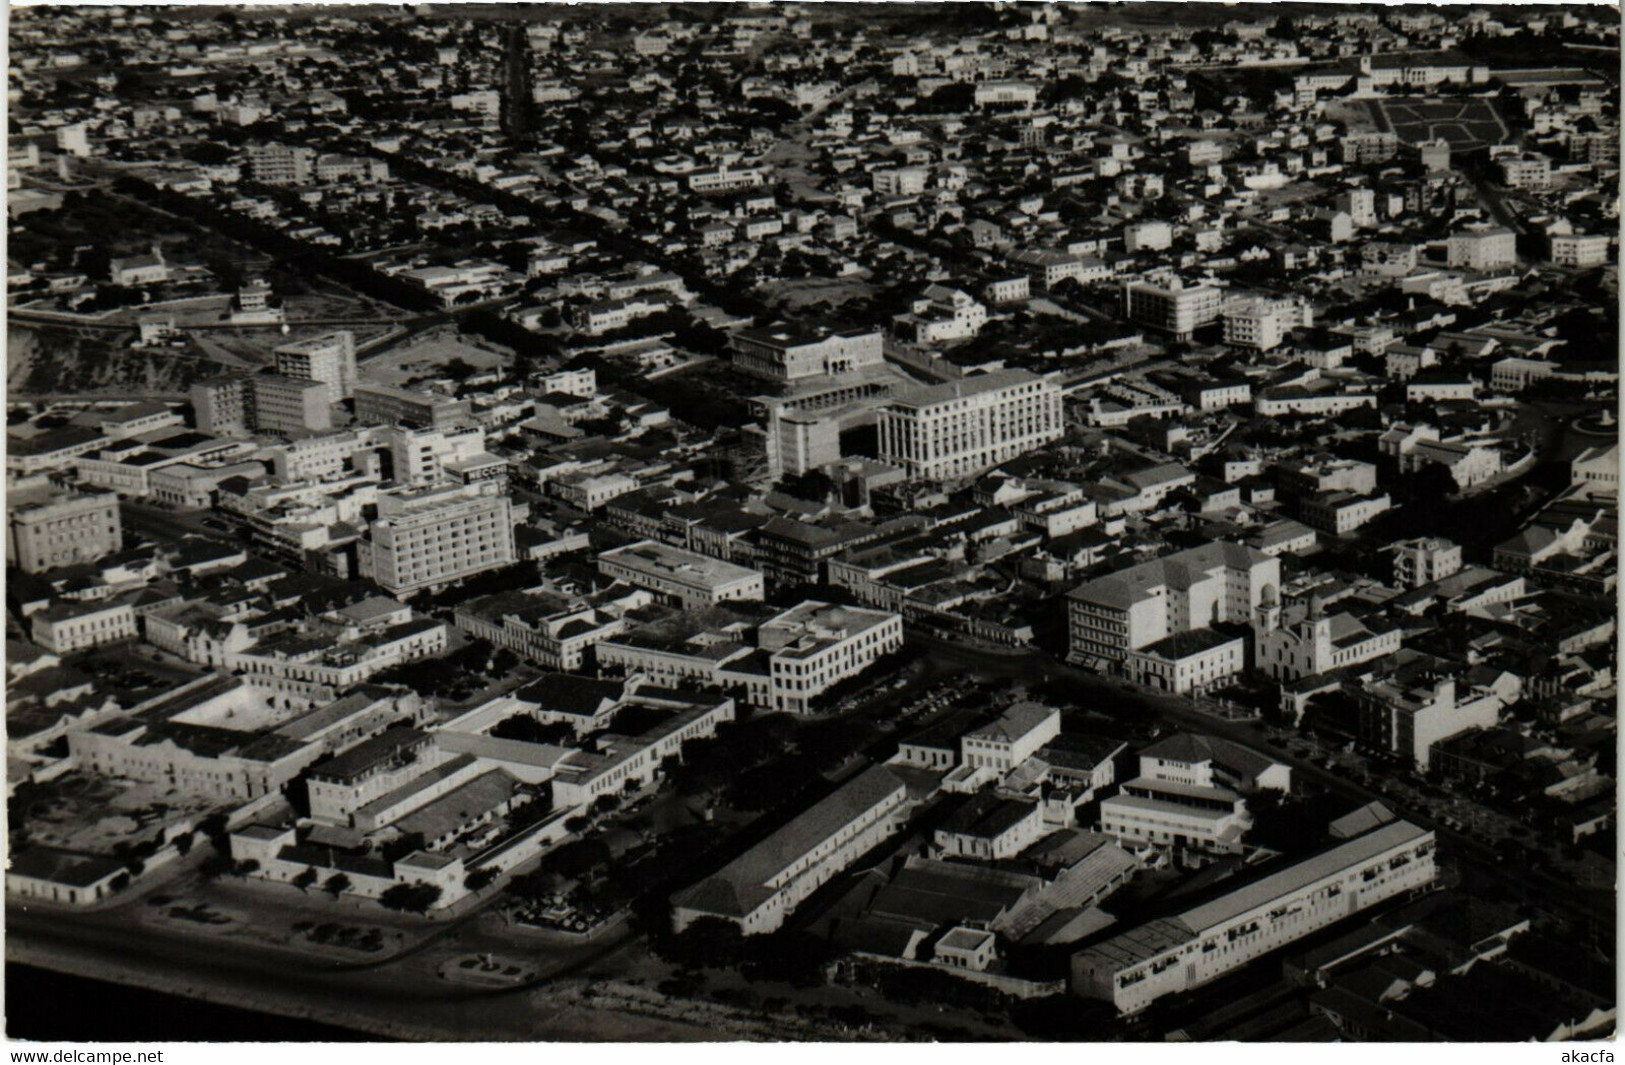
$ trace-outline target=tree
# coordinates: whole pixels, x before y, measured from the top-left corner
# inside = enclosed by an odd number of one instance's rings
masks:
[[[292,885],[304,891],[316,883],[319,878],[319,874],[315,866],[309,866],[292,880]]]
[[[439,899],[443,891],[439,886],[424,883],[396,884],[381,894],[378,901],[387,908],[398,911],[425,914]]]
[[[538,869],[568,879],[577,879],[594,873],[610,863],[611,855],[607,845],[598,839],[582,839],[565,843],[544,855]]]
[[[187,832],[176,837],[172,842],[176,850],[178,855],[183,856],[187,855],[193,846],[194,838],[192,832]]]
[[[737,966],[744,956],[744,939],[742,931],[736,923],[718,918],[702,917],[695,920],[680,933],[666,938],[656,949],[664,959],[683,965],[720,968]]]
[[[350,878],[340,871],[327,879],[322,889],[336,899],[353,885]]]
[[[464,885],[468,891],[477,891],[487,886],[495,880],[499,874],[497,869],[489,866],[469,873],[465,878]]]
[[[215,853],[211,855],[203,861],[199,868],[200,875],[206,880],[211,880],[237,871],[236,863],[226,854]]]

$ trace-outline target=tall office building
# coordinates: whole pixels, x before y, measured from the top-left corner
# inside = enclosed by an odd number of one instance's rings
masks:
[[[881,460],[904,468],[911,478],[939,480],[969,476],[1060,438],[1065,433],[1060,384],[1024,370],[1005,370],[909,391],[886,403],[879,411],[879,443]]]
[[[361,572],[398,599],[468,576],[512,564],[516,559],[511,504],[505,496],[478,489],[459,486],[380,494],[377,515],[358,547]]]
[[[347,330],[339,330],[324,335],[278,347],[274,350],[276,371],[281,375],[298,379],[319,381],[327,386],[330,404],[352,396],[357,376],[354,334]]]

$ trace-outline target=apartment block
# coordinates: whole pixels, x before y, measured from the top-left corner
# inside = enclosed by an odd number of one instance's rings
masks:
[[[380,493],[377,516],[357,546],[361,572],[398,599],[475,574],[509,565],[516,560],[511,502],[505,497],[459,487]]]
[[[1224,342],[1229,345],[1263,351],[1271,350],[1280,345],[1294,329],[1312,325],[1312,315],[1307,304],[1300,299],[1273,299],[1253,296],[1229,300],[1222,305],[1221,314],[1224,325]]]
[[[256,430],[285,435],[297,435],[326,432],[332,428],[332,402],[330,388],[323,381],[302,379],[276,374],[255,374],[247,379],[251,397],[252,427]]]
[[[1549,254],[1553,265],[1569,268],[1585,268],[1607,263],[1611,240],[1607,234],[1594,234],[1576,233],[1556,235],[1549,237]]]
[[[1447,261],[1449,266],[1481,271],[1500,269],[1517,265],[1516,237],[1512,230],[1503,228],[1476,226],[1450,235],[1447,242]]]
[[[1460,571],[1463,564],[1462,546],[1440,537],[1423,537],[1399,542],[1393,545],[1395,583],[1405,588],[1415,588],[1441,580]]]
[[[322,382],[328,389],[330,404],[351,397],[357,379],[355,337],[349,330],[339,330],[312,338],[274,348],[275,367],[278,374],[302,380]]]
[[[307,184],[312,180],[317,153],[310,148],[273,144],[251,146],[247,149],[250,178],[260,184],[282,186]]]

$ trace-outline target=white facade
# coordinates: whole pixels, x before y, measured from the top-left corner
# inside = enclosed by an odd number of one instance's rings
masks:
[[[1509,229],[1482,227],[1462,231],[1451,235],[1447,243],[1447,261],[1450,266],[1482,271],[1510,267],[1517,263],[1516,235]]]
[[[1161,558],[1089,582],[1068,593],[1070,661],[1119,664],[1132,653],[1178,633],[1207,629],[1216,621],[1246,624],[1265,597],[1274,598],[1280,583],[1280,560],[1240,544],[1216,542]]]
[[[923,388],[900,395],[882,407],[879,414],[880,458],[905,470],[911,478],[937,480],[966,477],[1049,443],[1063,436],[1062,392],[1058,383],[1021,370],[1006,370]]]
[[[1186,286],[1178,277],[1161,282],[1149,280],[1125,282],[1123,289],[1123,312],[1130,321],[1171,334],[1177,339],[1188,339],[1195,329],[1219,318],[1224,297],[1223,290],[1204,284]]]
[[[361,571],[393,596],[401,597],[484,571],[510,565],[516,560],[511,503],[505,496],[473,493],[458,489],[408,494],[381,494],[378,498],[379,517],[369,525],[366,539],[360,541]]]
[[[761,600],[765,592],[763,575],[758,571],[653,541],[646,540],[602,553],[598,558],[598,571],[604,575],[654,592],[687,608],[701,608],[730,600]]]
[[[1072,956],[1072,989],[1075,994],[1112,1002],[1123,1014],[1137,1013],[1161,997],[1203,985],[1251,961],[1387,899],[1429,887],[1437,877],[1434,834],[1402,820],[1381,827],[1172,918],[1158,919]]]
[[[351,396],[357,377],[354,334],[347,330],[339,330],[318,337],[278,347],[274,351],[277,374],[302,380],[320,381],[327,386],[330,403],[336,403]]]

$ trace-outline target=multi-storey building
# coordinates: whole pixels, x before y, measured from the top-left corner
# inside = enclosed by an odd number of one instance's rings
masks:
[[[1322,532],[1344,536],[1391,509],[1391,500],[1387,493],[1372,495],[1359,495],[1344,491],[1333,491],[1305,497],[1299,500],[1298,515],[1302,522]]]
[[[352,395],[357,376],[354,334],[348,330],[339,330],[316,337],[274,348],[276,372],[282,375],[302,380],[320,381],[327,386],[330,403],[337,403]]]
[[[1552,235],[1549,239],[1549,254],[1553,265],[1569,268],[1583,268],[1602,265],[1607,262],[1611,238],[1606,234],[1575,233]]]
[[[1163,280],[1125,281],[1123,288],[1123,313],[1130,321],[1173,335],[1176,339],[1188,340],[1196,329],[1219,318],[1224,298],[1223,290],[1206,284],[1186,285],[1180,278],[1173,277]]]
[[[416,428],[446,428],[468,423],[471,418],[471,405],[469,399],[459,399],[434,393],[370,382],[358,382],[354,388],[354,420],[361,424],[384,425],[403,425]]]
[[[911,478],[937,480],[967,477],[1060,438],[1064,433],[1061,387],[1056,381],[1021,370],[1004,370],[912,390],[890,400],[879,411],[880,458],[904,469]]]
[[[925,190],[930,171],[924,167],[890,167],[871,171],[871,181],[874,192],[880,196],[916,196]]]
[[[975,769],[984,769],[996,774],[1008,773],[1031,757],[1061,733],[1061,717],[1059,709],[1032,702],[1019,702],[1012,705],[995,721],[965,733],[960,740],[962,765]]]
[[[1524,153],[1517,156],[1504,157],[1498,160],[1504,184],[1509,188],[1543,191],[1549,188],[1552,182],[1551,159],[1536,153]]]
[[[883,364],[883,338],[879,330],[835,331],[780,324],[761,329],[743,330],[733,335],[730,344],[734,363],[741,371],[770,380],[786,382],[855,372]]]
[[[687,175],[687,183],[691,192],[704,194],[759,187],[766,184],[768,171],[760,167],[734,167],[724,166],[716,170],[696,171]]]
[[[804,713],[813,709],[813,699],[843,680],[860,673],[880,657],[901,649],[903,641],[902,617],[889,612],[837,605],[809,600],[767,621],[757,631],[758,648],[767,654],[773,710]]]
[[[1404,821],[1394,821],[1264,876],[1194,908],[1123,931],[1072,956],[1071,987],[1076,995],[1112,1002],[1123,1014],[1138,1013],[1161,997],[1199,987],[1251,961],[1390,898],[1429,888],[1437,876],[1434,833]]]
[[[1271,299],[1260,297],[1245,297],[1226,301],[1221,309],[1224,326],[1224,342],[1230,345],[1264,351],[1277,347],[1294,329],[1312,325],[1312,315],[1306,302],[1298,299]]]
[[[189,394],[194,413],[194,423],[200,431],[214,435],[235,436],[247,435],[253,424],[252,396],[247,375],[237,374],[226,374],[196,382],[190,387]]]
[[[1441,580],[1460,571],[1463,563],[1462,546],[1440,537],[1423,537],[1399,542],[1393,545],[1394,555],[1394,577],[1396,584],[1408,588],[1415,588]]]
[[[552,670],[575,671],[582,667],[586,650],[625,631],[626,618],[605,613],[583,603],[569,603],[556,597],[519,592],[505,593],[463,603],[457,608],[453,622],[472,638],[484,639]]]
[[[1243,836],[1252,824],[1243,795],[1265,790],[1290,791],[1290,769],[1240,745],[1212,737],[1180,734],[1149,746],[1139,754],[1139,776],[1122,784],[1119,793],[1103,801],[1100,808],[1101,831],[1129,843],[1207,853],[1237,853]]]
[[[1400,241],[1370,241],[1361,248],[1361,268],[1363,272],[1379,276],[1399,278],[1404,277],[1415,271],[1418,260],[1418,250],[1416,244]]]
[[[598,571],[606,576],[646,589],[686,608],[699,608],[730,600],[761,600],[764,594],[763,574],[755,570],[656,542],[647,540],[602,553],[598,559]]]
[[[1432,745],[1471,729],[1494,727],[1507,703],[1496,692],[1472,692],[1467,699],[1458,699],[1458,682],[1454,677],[1428,674],[1408,680],[1403,671],[1362,686],[1357,696],[1360,709],[1360,741],[1374,748],[1410,759],[1419,772],[1429,768]]]
[[[302,379],[276,374],[261,373],[248,378],[252,402],[252,425],[254,429],[284,435],[298,435],[324,432],[332,428],[332,403],[330,388],[323,381]]]
[[[357,543],[361,572],[397,599],[471,575],[512,564],[516,560],[511,503],[503,496],[462,486],[382,493],[378,497],[378,517],[368,527],[366,537]]]
[[[1510,229],[1486,226],[1474,226],[1450,235],[1447,242],[1447,261],[1449,266],[1484,271],[1514,266],[1517,261],[1516,236]]]
[[[416,428],[393,426],[378,431],[389,460],[388,475],[396,484],[413,487],[429,486],[450,479],[451,467],[474,460],[485,452],[485,433],[477,427],[445,428],[428,427]]]
[[[31,635],[34,642],[58,655],[137,638],[137,619],[131,604],[127,601],[101,602],[65,602],[54,604],[31,615]]]
[[[1247,624],[1262,601],[1275,596],[1280,582],[1280,560],[1241,544],[1214,542],[1161,558],[1083,584],[1069,593],[1070,660],[1103,666],[1125,662],[1132,653],[1175,634],[1208,629],[1216,622]]]
[[[249,174],[253,181],[267,185],[304,185],[312,180],[317,153],[310,148],[275,144],[253,145],[248,148]]]
[[[1399,139],[1396,134],[1389,132],[1361,132],[1345,135],[1340,142],[1343,162],[1354,165],[1385,162],[1399,153]]]
[[[7,540],[7,556],[23,573],[37,573],[58,567],[94,561],[118,551],[123,546],[119,498],[113,493],[86,494],[54,494],[45,499],[14,502],[9,511],[9,536]]]

